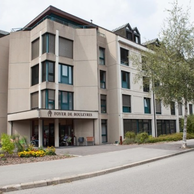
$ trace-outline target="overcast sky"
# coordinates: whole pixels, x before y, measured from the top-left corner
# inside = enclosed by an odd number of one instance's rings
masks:
[[[94,23],[109,30],[112,30],[127,23],[130,23],[131,27],[136,27],[138,28],[142,38],[142,42],[158,37],[158,35],[161,29],[164,19],[167,15],[165,9],[169,9],[172,7],[171,4],[174,0],[0,0],[0,30],[2,30],[10,32],[12,28],[22,28],[50,5],[52,5],[64,11],[89,21],[92,19]],[[190,2],[192,0],[179,0],[179,4],[185,8],[189,6],[191,8],[190,12],[191,17],[191,21],[194,21],[194,1]]]

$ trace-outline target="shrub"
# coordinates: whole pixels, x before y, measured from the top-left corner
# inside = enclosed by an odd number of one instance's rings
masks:
[[[140,133],[136,135],[135,142],[139,144],[147,142],[147,141],[149,137],[148,133],[144,132],[142,133]]]
[[[47,147],[46,150],[46,155],[56,155],[55,150],[56,150],[55,147],[51,146],[52,147]]]
[[[187,132],[190,133],[194,133],[194,115],[189,115],[187,119]],[[184,126],[184,119],[181,118],[180,120],[181,126],[181,130],[180,130],[182,133]]]
[[[136,136],[134,132],[127,131],[125,134],[125,138],[134,139],[135,139],[135,135]]]
[[[21,136],[17,134],[13,134],[15,135],[12,135],[12,138],[14,142],[15,146],[16,147],[18,152],[20,152],[24,151],[27,146],[28,148],[27,141],[26,137],[19,137]]]
[[[7,153],[12,154],[15,147],[14,144],[13,140],[10,138],[12,137],[6,134],[4,132],[1,136],[1,142],[2,148],[1,149]]]
[[[126,145],[135,143],[135,139],[133,138],[125,138],[123,142],[123,145]]]

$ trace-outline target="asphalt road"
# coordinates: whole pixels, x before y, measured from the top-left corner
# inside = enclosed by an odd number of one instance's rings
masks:
[[[169,158],[158,161],[135,167],[101,176],[97,177],[69,183],[38,188],[13,192],[9,192],[9,194],[49,194],[57,193],[58,194],[62,194],[66,193],[71,194],[105,194],[109,193],[114,194],[126,194],[130,193],[135,194],[180,194],[185,193],[190,194],[194,194],[194,167],[193,163],[194,159],[194,152],[190,152],[188,153]]]

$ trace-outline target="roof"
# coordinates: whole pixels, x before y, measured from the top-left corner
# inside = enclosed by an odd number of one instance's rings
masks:
[[[117,28],[112,30],[114,32],[118,31],[119,30],[128,26],[129,25],[130,27],[129,23],[127,23]]]
[[[59,9],[55,7],[50,5],[48,8],[47,8],[36,17],[24,27],[24,29],[31,28],[34,26],[43,19],[50,14],[54,14],[60,17],[62,17],[77,23],[77,24],[82,25],[88,25],[92,27],[97,28],[98,26],[92,23],[75,16],[72,15]]]
[[[158,38],[157,38],[150,40],[143,43],[141,44],[145,46],[146,46],[150,44],[159,43],[159,42]]]
[[[1,31],[0,29],[0,34],[4,35],[8,35],[10,33],[2,30]]]

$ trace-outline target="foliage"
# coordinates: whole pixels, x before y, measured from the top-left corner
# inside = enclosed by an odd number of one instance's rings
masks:
[[[182,140],[183,133],[182,132],[180,133],[176,133],[165,135],[160,135],[159,137],[155,137],[149,136],[148,141],[147,139],[146,143],[154,143],[158,142],[173,141],[177,141]],[[187,139],[194,139],[194,133],[187,133]]]
[[[183,136],[183,143],[182,147],[186,147],[186,142],[187,110],[187,106],[188,102],[194,101],[194,69],[193,65],[194,59],[194,26],[189,20],[188,10],[184,12],[182,8],[178,6],[178,2],[176,0],[173,4],[172,10],[168,10],[169,16],[165,21],[165,25],[161,32],[160,37],[159,43],[155,44],[151,44],[147,45],[147,49],[141,52],[141,56],[144,56],[145,60],[140,60],[138,55],[132,57],[133,64],[136,65],[139,71],[138,80],[144,77],[149,77],[151,82],[152,89],[156,95],[157,98],[162,100],[165,105],[170,105],[172,101],[179,102],[185,105],[184,125]],[[154,83],[159,83],[157,85]]]
[[[130,138],[126,137],[123,142],[123,145],[126,145],[135,143],[135,138]]]
[[[125,134],[125,138],[130,138],[135,139],[135,133],[130,131],[127,131]]]
[[[26,137],[19,137],[21,136],[17,134],[13,134],[15,135],[12,135],[12,138],[14,142],[15,146],[16,147],[18,152],[20,152],[24,151],[27,146],[28,148],[27,139]]]
[[[142,133],[137,134],[135,138],[135,142],[139,144],[144,143],[146,142],[149,137],[148,133],[144,132]]]
[[[7,153],[12,154],[15,147],[14,148],[14,143],[12,139],[10,138],[12,137],[6,134],[4,132],[1,136],[1,142],[2,148],[1,149]]]
[[[32,150],[30,151],[26,151],[18,152],[18,156],[21,157],[42,157],[46,155],[46,152],[42,150]]]
[[[194,115],[189,115],[187,119],[187,132],[190,133],[194,133]],[[184,125],[184,120],[182,119],[180,119],[181,125],[181,129],[183,129]]]
[[[46,155],[56,155],[55,151],[56,151],[55,147],[51,146],[52,147],[47,147],[46,150]]]

